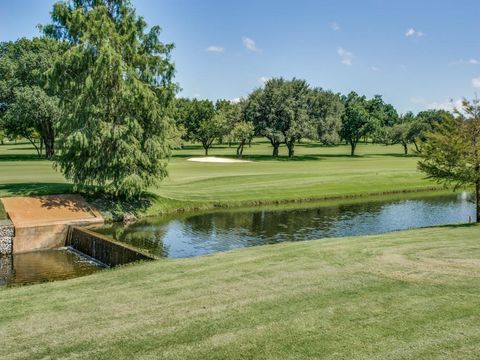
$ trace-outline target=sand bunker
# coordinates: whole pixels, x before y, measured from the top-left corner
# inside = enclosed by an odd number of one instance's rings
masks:
[[[247,163],[252,161],[234,159],[217,157],[213,156],[209,156],[207,157],[200,157],[190,158],[186,160],[196,162],[211,163]]]

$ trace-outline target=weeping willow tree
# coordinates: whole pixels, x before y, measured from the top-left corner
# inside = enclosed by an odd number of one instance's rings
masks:
[[[166,169],[170,150],[170,136],[174,125],[169,115],[169,105],[174,96],[176,87],[173,82],[174,66],[170,59],[173,44],[165,44],[160,41],[160,27],[154,26],[148,32],[146,22],[138,16],[128,0],[72,0],[53,4],[52,23],[42,28],[46,35],[68,43],[69,48],[54,66],[50,76],[50,84],[61,98],[66,114],[59,122],[58,131],[60,138],[57,165],[66,177],[72,181],[77,189],[96,188],[118,197],[130,197],[139,195],[145,188],[162,180],[168,174]]]
[[[476,99],[470,102],[464,99],[462,109],[457,111],[457,118],[447,118],[444,122],[437,124],[433,131],[426,134],[426,140],[422,145],[420,153],[419,169],[427,174],[427,177],[447,185],[453,185],[456,187],[466,186],[475,188],[476,210],[476,221],[480,223],[480,102]]]

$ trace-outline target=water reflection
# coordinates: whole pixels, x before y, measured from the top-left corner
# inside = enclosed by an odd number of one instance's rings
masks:
[[[0,286],[40,283],[49,281],[62,280],[90,274],[101,269],[99,265],[70,251],[65,249],[59,250],[48,250],[0,257]]]
[[[445,224],[468,222],[470,217],[474,216],[474,206],[465,195],[453,195],[430,196],[382,201],[359,202],[346,204],[290,209],[281,208],[265,210],[256,209],[215,212],[195,215],[186,215],[175,218],[161,217],[147,219],[129,226],[113,225],[101,228],[98,231],[145,250],[159,256],[175,258],[202,255],[235,248],[290,241],[317,239],[333,237],[375,234],[406,229]]]

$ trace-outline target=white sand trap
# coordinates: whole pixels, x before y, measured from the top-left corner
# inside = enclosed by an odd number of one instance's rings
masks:
[[[209,156],[207,157],[200,157],[190,158],[186,160],[196,162],[211,163],[248,163],[252,161],[234,159],[217,157],[213,156]]]

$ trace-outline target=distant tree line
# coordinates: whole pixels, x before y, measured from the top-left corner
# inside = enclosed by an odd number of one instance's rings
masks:
[[[317,141],[325,145],[334,145],[343,141],[350,145],[350,154],[354,156],[358,143],[367,141],[389,145],[402,144],[404,154],[408,154],[410,145],[420,152],[421,144],[426,141],[426,134],[433,130],[435,126],[453,118],[453,114],[444,110],[429,110],[420,112],[416,115],[411,112],[400,115],[392,105],[384,102],[381,96],[377,95],[370,99],[353,92],[343,95],[319,88],[312,87],[304,80],[276,78],[267,81],[263,87],[256,89],[246,97],[237,102],[222,100],[216,101],[181,98],[175,100],[173,114],[181,140],[201,143],[207,156],[209,148],[217,141],[222,144],[226,139],[229,143],[235,142],[239,144],[237,156],[242,157],[243,147],[254,136],[263,136],[272,144],[272,156],[277,158],[281,144],[287,146],[289,159],[295,155],[295,145],[302,140]]]

